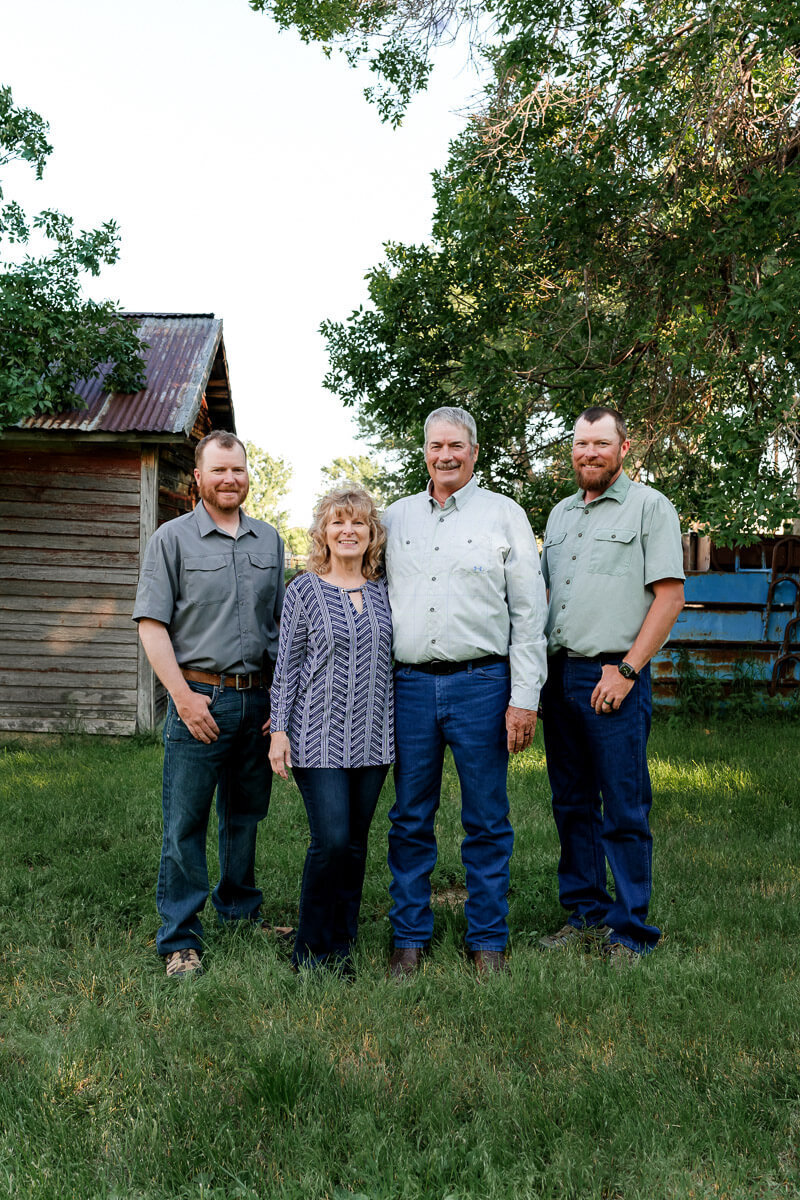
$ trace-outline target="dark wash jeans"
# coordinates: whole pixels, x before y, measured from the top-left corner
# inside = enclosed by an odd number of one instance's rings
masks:
[[[157,936],[157,949],[161,956],[186,947],[201,949],[202,929],[198,915],[208,899],[209,885],[206,857],[206,838],[212,798],[217,790],[220,879],[211,896],[220,921],[258,920],[263,893],[255,886],[254,867],[258,823],[268,811],[272,774],[268,758],[268,740],[260,730],[268,715],[268,692],[262,688],[241,691],[192,682],[191,689],[212,698],[210,710],[220,730],[217,741],[206,744],[192,737],[170,698],[163,735],[165,749],[163,779],[163,843],[157,890],[157,905],[162,924]]]
[[[346,965],[356,938],[365,871],[369,830],[383,783],[388,772],[388,765],[355,768],[293,768],[293,775],[302,795],[308,816],[311,839],[306,856],[302,880],[298,929],[292,959],[295,966]]]
[[[548,659],[548,679],[542,694],[542,715],[548,774],[553,796],[553,811],[561,845],[559,869],[559,901],[570,913],[569,922],[577,927],[607,924],[614,930],[610,938],[642,953],[653,948],[660,936],[660,930],[647,922],[652,880],[652,839],[648,821],[652,796],[646,753],[652,710],[650,672],[647,666],[618,710],[598,716],[588,701],[602,674],[602,662],[559,654]],[[612,872],[615,895],[613,900],[607,888],[607,862]],[[603,656],[606,662],[623,660],[621,656]]]
[[[464,911],[467,919],[466,945],[469,950],[503,950],[507,943],[509,867],[514,837],[508,814],[507,778],[508,756],[505,717],[510,695],[510,675],[508,663],[494,663],[444,675],[432,675],[403,666],[395,671],[395,703],[397,758],[395,773],[396,801],[389,814],[391,822],[388,861],[393,878],[390,891],[394,904],[390,914],[396,948],[425,947],[433,932],[430,879],[437,857],[434,823],[439,804],[445,746],[450,746],[459,778],[461,793],[461,817],[465,835],[461,846],[468,896]]]

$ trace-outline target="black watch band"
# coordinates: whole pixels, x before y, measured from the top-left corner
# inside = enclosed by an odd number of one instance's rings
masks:
[[[628,663],[624,661],[618,664],[618,671],[625,678],[631,681],[634,681],[638,679],[638,672]]]

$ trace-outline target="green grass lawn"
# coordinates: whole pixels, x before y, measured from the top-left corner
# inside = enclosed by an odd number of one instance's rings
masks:
[[[555,876],[557,852],[540,740],[511,770],[512,813],[517,835],[511,873],[512,970],[479,985],[464,958],[457,789],[450,765],[439,820],[440,858],[435,877],[437,926],[432,956],[419,976],[398,986],[384,979],[389,933],[385,842],[391,787],[387,784],[373,830],[356,981],[292,975],[285,949],[259,933],[219,931],[210,912],[204,978],[168,982],[155,949],[154,889],[160,841],[160,746],[150,742],[74,739],[5,747],[0,758],[0,1196],[140,1200],[367,1197],[371,1200],[534,1198],[767,1198],[800,1194],[800,899],[799,726],[764,719],[703,727],[656,724],[650,745],[654,783],[655,885],[652,915],[665,934],[661,947],[634,969],[614,972],[594,954],[537,952],[536,938],[561,923]],[[260,836],[258,874],[271,921],[294,924],[307,828],[298,791],[279,782]]]

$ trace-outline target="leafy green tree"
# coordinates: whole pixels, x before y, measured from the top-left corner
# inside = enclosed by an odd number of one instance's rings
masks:
[[[310,538],[307,530],[300,526],[293,526],[284,531],[284,540],[291,554],[295,556],[303,557],[307,555],[310,549]]]
[[[271,522],[285,538],[288,531],[288,511],[281,507],[289,490],[292,476],[292,467],[282,458],[273,456],[250,441],[246,441],[250,490],[245,505],[248,513],[255,518]]]
[[[81,297],[81,277],[86,273],[93,275],[118,258],[119,236],[114,222],[105,222],[98,230],[76,232],[72,218],[49,208],[29,218],[18,202],[5,198],[0,180],[0,344],[0,429],[33,414],[56,411],[82,403],[74,392],[76,381],[105,374],[109,388],[128,393],[145,386],[135,323],[122,317],[117,306],[110,302],[98,303]],[[40,180],[52,148],[47,139],[49,125],[32,110],[15,106],[10,88],[0,86],[0,169],[15,160],[29,163]],[[23,250],[30,242],[44,241],[48,249],[38,256]]]
[[[401,494],[397,489],[395,475],[378,459],[364,455],[337,457],[327,466],[321,470],[324,493],[352,482],[363,488],[371,494],[379,509],[383,510]]]
[[[420,441],[423,415],[437,403],[463,403],[480,422],[483,478],[526,503],[540,525],[545,511],[569,486],[568,435],[577,412],[591,403],[610,403],[623,410],[635,435],[631,464],[642,480],[657,480],[677,504],[685,524],[711,530],[720,541],[748,540],[797,513],[798,355],[800,351],[800,222],[797,205],[800,134],[800,20],[795,2],[648,0],[504,1],[494,7],[496,41],[485,50],[494,70],[483,110],[451,148],[449,162],[435,180],[436,211],[432,246],[387,245],[386,261],[369,274],[370,307],[359,309],[347,323],[325,323],[332,365],[326,383],[378,433]],[[406,487],[422,483],[424,468],[416,457],[404,466]]]
[[[344,53],[351,65],[366,59],[376,83],[364,90],[367,99],[376,105],[382,120],[398,126],[411,98],[426,87],[432,67],[432,53],[439,44],[452,42],[465,25],[475,33],[491,7],[474,0],[443,0],[436,4],[421,4],[417,0],[298,0],[248,0],[251,9],[270,15],[282,29],[294,28],[304,41],[321,43],[327,56],[335,48]]]

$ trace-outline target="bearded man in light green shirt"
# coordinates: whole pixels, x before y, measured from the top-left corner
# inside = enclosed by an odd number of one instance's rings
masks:
[[[508,755],[531,745],[539,696],[546,672],[544,629],[546,600],[536,543],[525,512],[511,499],[478,487],[473,473],[479,450],[474,420],[460,408],[440,408],[431,413],[425,424],[425,458],[431,480],[426,491],[397,502],[385,513],[387,577],[394,629],[396,743],[396,801],[390,813],[389,862],[392,873],[394,951],[389,973],[398,979],[417,970],[433,930],[429,880],[436,860],[434,821],[439,802],[444,752],[450,746],[461,784],[462,852],[468,896],[466,946],[479,972],[504,970],[507,938],[509,864],[513,842],[506,785]]]
[[[631,444],[622,417],[615,410],[599,407],[586,410],[575,424],[572,461],[579,490],[556,506],[548,519],[541,562],[549,592],[547,684],[542,694],[542,716],[554,816],[560,839],[559,898],[570,915],[567,924],[539,942],[547,950],[596,941],[614,965],[634,963],[657,944],[661,931],[647,920],[652,881],[652,839],[648,822],[652,798],[646,755],[652,707],[649,662],[667,638],[684,603],[681,532],[676,510],[660,492],[631,480],[622,469]],[[607,863],[614,881],[613,898],[607,888]]]

